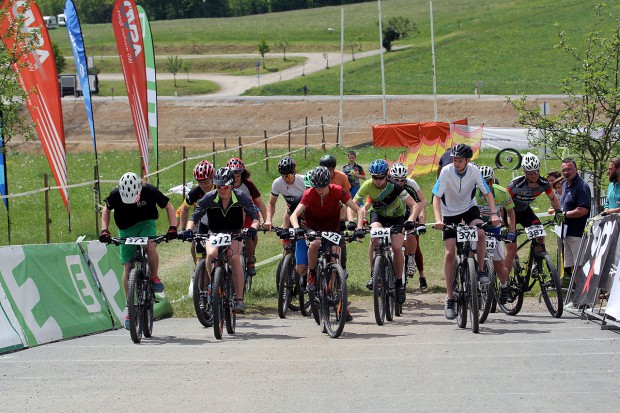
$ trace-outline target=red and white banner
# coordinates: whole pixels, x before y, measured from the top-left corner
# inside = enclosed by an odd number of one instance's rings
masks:
[[[143,166],[143,175],[147,178],[149,171],[149,139],[147,89],[145,57],[142,33],[137,9],[134,0],[116,0],[113,9],[112,21],[119,55],[123,72],[132,116]]]
[[[13,65],[21,86],[28,96],[26,102],[56,182],[60,189],[60,193],[66,208],[69,212],[68,183],[64,129],[57,70],[48,32],[40,11],[34,2],[10,0],[4,0],[1,7],[7,12],[0,24],[0,37],[8,53],[20,56],[18,62]],[[15,33],[11,33],[12,23],[18,19],[20,23],[19,32],[30,33],[36,30],[40,30],[35,49],[29,50],[27,45]]]

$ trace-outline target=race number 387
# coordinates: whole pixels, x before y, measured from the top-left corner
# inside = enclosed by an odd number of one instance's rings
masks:
[[[533,225],[526,228],[525,229],[528,240],[529,239],[546,236],[546,232],[543,226],[541,225]]]

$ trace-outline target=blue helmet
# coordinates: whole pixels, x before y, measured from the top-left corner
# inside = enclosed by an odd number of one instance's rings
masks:
[[[389,168],[388,164],[385,160],[381,159],[377,159],[371,163],[369,167],[369,171],[371,175],[381,175],[386,176],[388,172]]]

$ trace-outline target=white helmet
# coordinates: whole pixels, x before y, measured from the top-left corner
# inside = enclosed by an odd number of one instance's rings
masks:
[[[133,204],[137,202],[142,188],[142,183],[140,178],[135,173],[131,172],[127,172],[120,178],[119,183],[119,192],[123,203],[128,204]]]
[[[484,180],[494,180],[494,172],[492,168],[488,166],[481,166],[479,169]]]
[[[523,157],[522,166],[521,164],[522,168],[525,172],[535,171],[539,171],[540,169],[540,162],[539,158],[535,155],[529,152]]]
[[[395,162],[397,163],[392,164],[391,169],[390,167],[389,173],[393,178],[400,179],[406,179],[408,175],[408,171],[405,165],[399,162]]]

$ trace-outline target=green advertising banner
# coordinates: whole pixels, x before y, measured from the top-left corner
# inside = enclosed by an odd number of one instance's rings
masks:
[[[146,13],[142,7],[138,4],[137,8],[143,35],[144,50],[146,67],[147,91],[148,113],[148,121],[150,133],[153,141],[153,150],[155,154],[156,170],[159,170],[158,141],[158,124],[156,70],[155,61],[154,48],[150,24]]]
[[[59,340],[122,327],[121,320],[125,306],[125,296],[122,286],[122,267],[117,246],[108,246],[94,241],[80,244],[63,244],[12,246],[0,248],[0,353]],[[159,318],[172,315],[172,307],[164,296],[158,295],[159,301],[155,308],[155,317]]]

